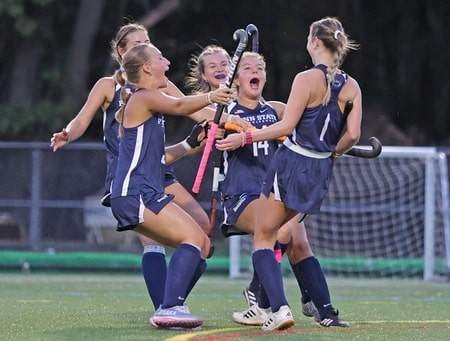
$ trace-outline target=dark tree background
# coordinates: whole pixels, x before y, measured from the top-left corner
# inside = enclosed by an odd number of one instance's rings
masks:
[[[259,27],[261,49],[268,62],[268,81],[264,97],[286,101],[294,74],[311,65],[305,46],[309,23],[325,16],[336,16],[341,19],[347,32],[361,45],[360,50],[350,54],[343,68],[360,82],[364,98],[364,137],[378,135],[385,144],[450,145],[450,82],[449,3],[443,0],[408,0],[374,1],[352,0],[327,1],[281,0],[229,0],[225,1],[187,0],[0,0],[0,140],[48,140],[52,131],[60,130],[79,110],[90,88],[99,77],[110,74],[116,66],[110,60],[109,42],[120,25],[130,21],[139,21],[148,27],[151,39],[172,62],[168,76],[182,88],[189,57],[210,43],[219,43],[232,52],[235,45],[231,37],[235,29],[253,23]],[[187,120],[170,120],[168,135],[174,141],[185,133],[191,123]],[[101,134],[101,114],[86,135],[90,139],[98,139]]]

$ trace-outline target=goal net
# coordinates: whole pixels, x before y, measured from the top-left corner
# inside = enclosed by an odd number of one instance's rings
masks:
[[[427,281],[439,276],[448,276],[450,267],[450,224],[448,175],[446,155],[433,148],[385,147],[379,158],[370,160],[350,157],[342,158],[335,163],[333,176],[328,195],[322,206],[320,214],[308,216],[305,221],[308,237],[314,253],[319,259],[325,271],[330,274],[372,277],[422,277]],[[249,236],[236,236],[230,238],[230,277],[242,276],[251,271],[251,262],[252,242]]]

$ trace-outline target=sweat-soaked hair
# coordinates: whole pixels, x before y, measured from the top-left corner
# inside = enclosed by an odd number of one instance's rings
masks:
[[[331,84],[333,84],[338,68],[341,66],[349,50],[355,50],[359,47],[354,41],[350,40],[348,35],[346,34],[340,21],[336,18],[326,17],[311,24],[310,29],[311,38],[315,37],[321,40],[323,44],[333,55],[333,60],[330,66],[328,65],[326,77],[327,85],[327,91],[322,102],[324,105],[328,103],[331,95]]]

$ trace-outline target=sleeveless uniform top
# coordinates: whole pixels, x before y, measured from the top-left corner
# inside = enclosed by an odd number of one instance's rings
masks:
[[[120,107],[121,103],[120,96],[121,88],[120,84],[116,84],[115,89],[114,96],[110,104],[103,114],[103,123],[104,141],[107,152],[112,155],[117,157],[119,152],[119,143],[118,132],[119,124],[115,118],[115,114]]]
[[[116,84],[114,96],[108,108],[104,111],[103,120],[104,143],[107,153],[107,167],[105,183],[105,192],[107,193],[111,191],[111,184],[114,178],[117,165],[117,160],[119,152],[119,124],[114,117],[122,104],[120,97],[120,93],[122,88],[120,84]],[[162,165],[166,168],[164,179],[166,187],[177,181],[172,166]],[[125,85],[132,91],[136,90],[134,86],[130,84]]]
[[[115,119],[115,114],[120,107],[120,92],[121,88],[120,84],[116,84],[113,98],[110,104],[107,109],[103,113],[103,123],[104,143],[107,153],[107,166],[105,184],[105,191],[106,193],[110,192],[111,184],[114,177],[119,149],[119,144],[118,131],[119,123]]]
[[[259,194],[261,191],[261,185],[264,179],[272,157],[278,147],[277,141],[259,141],[250,145],[246,145],[233,151],[224,152],[224,168],[225,178],[221,185],[221,191],[225,198],[245,193],[252,194]],[[263,103],[259,103],[255,109],[249,109],[234,101],[228,108],[229,113],[239,116],[250,123],[255,127],[259,129],[274,124],[279,120],[276,111],[269,104]]]
[[[147,192],[155,192],[164,193],[163,178],[163,169],[160,163],[164,163],[165,149],[164,142],[165,138],[164,127],[164,120],[163,115],[156,112],[153,116],[138,126],[131,128],[123,128],[124,132],[120,142],[118,163],[112,187],[112,198],[143,194]]]
[[[337,73],[334,81],[331,85],[331,95],[329,103],[325,106],[321,104],[315,107],[310,108],[306,108],[301,118],[292,134],[286,144],[289,145],[289,142],[307,149],[320,152],[333,152],[340,137],[344,124],[344,118],[338,104],[338,95],[348,78],[345,73]],[[327,66],[320,64],[313,67],[322,71],[326,75]]]
[[[299,213],[308,214],[319,212],[323,200],[327,193],[332,173],[333,160],[330,156],[340,138],[344,124],[344,117],[338,105],[338,95],[347,80],[347,75],[343,73],[336,75],[335,80],[331,86],[331,96],[328,104],[305,109],[303,114],[292,134],[277,151],[273,158],[262,187],[262,193],[267,196],[273,191],[275,200],[281,200],[285,206]],[[320,69],[326,77],[326,66],[318,65],[314,67]]]

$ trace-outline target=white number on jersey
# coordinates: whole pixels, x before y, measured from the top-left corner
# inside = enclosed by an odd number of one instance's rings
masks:
[[[264,155],[268,155],[269,151],[269,145],[268,141],[259,141],[257,142],[253,142],[253,155],[254,157],[258,157],[258,149],[263,149],[264,151]]]
[[[265,141],[263,141],[253,142],[253,155],[254,157],[258,157],[258,149],[263,149],[264,151],[264,155],[268,155],[269,151],[269,144],[267,140]],[[267,126],[268,125],[263,125],[262,128],[266,128]]]

